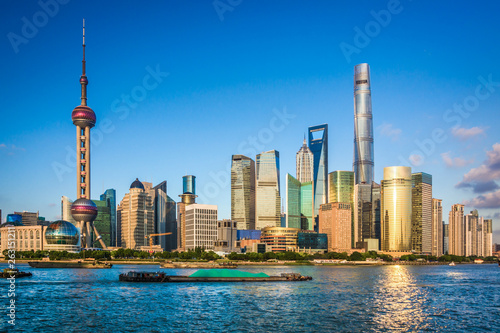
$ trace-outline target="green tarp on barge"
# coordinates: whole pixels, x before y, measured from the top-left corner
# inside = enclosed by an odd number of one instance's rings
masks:
[[[268,277],[270,276],[262,272],[260,273],[252,273],[238,270],[216,269],[203,269],[197,271],[189,276],[192,277],[225,277],[223,278],[230,277],[240,278],[253,277]]]

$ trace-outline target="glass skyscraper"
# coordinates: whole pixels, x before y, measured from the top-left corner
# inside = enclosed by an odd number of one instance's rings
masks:
[[[418,253],[431,254],[432,248],[432,239],[431,235],[432,231],[432,175],[421,172],[412,174],[412,250]]]
[[[374,162],[373,135],[372,112],[370,76],[370,66],[366,63],[355,65],[354,74],[354,160],[353,167],[355,174],[355,183],[358,184],[362,183],[371,184],[374,178]]]
[[[171,197],[167,195],[166,210],[167,221],[166,226],[166,232],[171,232],[173,235],[167,235],[166,242],[166,251],[173,251],[178,247],[177,242],[177,223],[176,216],[177,218],[176,209],[176,203]]]
[[[275,150],[271,150],[257,155],[256,158],[256,229],[261,229],[265,227],[279,227],[281,224],[281,206],[280,185],[279,152]]]
[[[118,234],[117,232],[118,228],[117,224],[116,203],[116,193],[115,189],[107,189],[100,197],[100,201],[105,201],[107,206],[110,208],[110,241],[109,246],[113,247],[118,246]]]
[[[384,168],[384,179],[382,180],[381,189],[382,207],[381,211],[382,223],[381,227],[382,231],[382,251],[411,251],[412,207],[412,180],[411,167],[395,166]]]
[[[354,204],[354,172],[350,171],[336,171],[329,173],[328,177],[329,193],[329,201],[333,203],[336,202],[347,203],[351,204],[352,211],[351,220],[351,237],[352,243],[351,245],[354,249],[356,239],[355,236],[356,235],[355,231],[356,229],[354,223],[355,222],[354,217],[355,213]]]
[[[315,218],[318,216],[320,205],[328,202],[327,182],[328,172],[328,125],[326,124],[309,127],[309,148],[313,154],[314,159],[313,172],[314,207],[314,214]]]
[[[286,227],[291,228],[301,228],[301,183],[295,178],[288,173],[286,176]]]
[[[231,176],[231,219],[237,222],[237,230],[248,230],[255,229],[255,198],[256,194],[255,181],[255,163],[251,158],[241,155],[232,155]]]
[[[301,226],[300,226],[302,230],[314,230],[314,224],[313,213],[314,209],[313,204],[313,181],[308,181],[310,182],[305,182],[301,183],[300,201],[301,209]]]
[[[102,238],[102,240],[109,248],[111,241],[111,210],[109,206],[107,201],[99,200],[92,200],[96,205],[98,209],[98,213],[96,218],[93,223],[99,234]],[[101,247],[100,242],[96,238],[95,232],[92,232],[93,236],[93,247]]]

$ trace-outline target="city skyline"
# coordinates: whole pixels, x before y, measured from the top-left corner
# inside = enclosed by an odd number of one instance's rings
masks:
[[[416,41],[418,47],[430,47],[403,63],[404,52],[389,56],[400,63],[382,59],[382,46],[398,36],[395,31],[401,25],[410,30],[401,17],[418,18],[422,9],[416,4],[403,3],[404,10],[393,17],[393,22],[348,62],[340,46],[343,42],[354,45],[355,30],[343,35],[321,36],[309,48],[326,47],[330,65],[322,57],[319,65],[313,65],[293,57],[286,58],[288,64],[303,64],[299,71],[288,66],[267,66],[256,74],[249,73],[260,64],[241,54],[241,66],[225,58],[214,68],[224,76],[218,81],[209,78],[211,71],[189,71],[185,67],[193,58],[180,63],[178,58],[191,53],[170,32],[165,35],[170,42],[179,44],[174,56],[157,40],[139,41],[140,49],[158,52],[147,58],[136,53],[112,62],[102,32],[107,30],[102,17],[112,6],[106,4],[104,13],[92,13],[81,4],[71,4],[59,6],[59,13],[15,52],[8,38],[4,38],[7,59],[1,72],[12,81],[2,92],[8,112],[0,131],[0,146],[2,155],[0,206],[5,215],[15,211],[38,211],[49,220],[57,220],[61,196],[67,196],[73,200],[75,167],[66,161],[72,159],[66,148],[74,149],[74,129],[68,121],[68,113],[76,105],[78,89],[75,78],[79,77],[81,16],[86,16],[88,32],[87,56],[91,61],[87,69],[91,82],[87,90],[99,121],[94,129],[92,166],[93,192],[88,198],[99,198],[105,189],[114,188],[120,201],[135,177],[156,183],[167,180],[171,197],[182,193],[181,175],[192,174],[198,177],[199,202],[218,205],[220,218],[230,218],[230,173],[227,168],[233,154],[243,154],[253,159],[256,154],[273,149],[280,151],[281,184],[287,172],[293,173],[297,148],[308,127],[326,123],[330,125],[328,173],[337,170],[351,170],[353,136],[352,73],[356,63],[370,63],[375,135],[375,181],[380,183],[383,167],[395,165],[412,166],[412,172],[425,172],[433,175],[433,197],[443,199],[443,216],[447,216],[452,204],[466,202],[466,213],[477,208],[482,216],[493,218],[494,239],[498,242],[499,218],[495,163],[500,151],[500,139],[490,126],[496,120],[500,94],[500,73],[489,65],[499,49],[480,48],[481,56],[467,61],[460,74],[453,72],[443,59],[448,53],[435,45]],[[224,30],[226,43],[235,33],[246,34],[241,25],[249,18],[241,17],[256,5],[240,4],[221,21],[213,7],[200,8],[211,31]],[[22,8],[11,2],[2,27],[4,37],[11,32],[22,35],[23,15],[30,20],[41,8],[34,3]],[[349,27],[362,26],[374,19],[369,12],[384,10],[383,3],[367,5],[359,22],[343,22]],[[113,102],[123,94],[138,97],[133,107],[121,102],[113,108]],[[470,28],[478,35],[466,34],[467,40],[487,38],[490,33]],[[130,46],[118,35],[112,46],[124,50]],[[176,142],[165,150],[164,159],[150,157],[170,142]],[[292,3],[287,17],[297,17],[298,3]],[[232,50],[222,43],[210,57]],[[122,159],[129,152],[136,157],[124,168]],[[183,135],[192,135],[192,140],[178,144],[174,139]],[[485,22],[476,22],[483,28],[494,21],[484,11]],[[464,105],[465,111],[448,114],[455,104]],[[185,7],[163,7],[185,14],[189,13]],[[207,118],[208,114],[225,119],[220,124]],[[477,90],[479,103],[472,116],[473,101]],[[229,129],[226,122],[237,124],[244,130]],[[121,23],[107,32],[112,34],[124,28]],[[314,52],[302,52],[306,59],[315,59]],[[49,84],[39,88],[39,83],[50,77]],[[417,150],[421,153],[422,165],[416,160]],[[256,137],[258,146],[253,146],[249,137]],[[145,141],[150,146],[154,140],[160,143],[144,149]],[[228,68],[243,77],[230,76]],[[188,87],[195,78],[198,82],[193,89]],[[34,173],[31,161],[36,161],[38,169]],[[264,23],[271,24],[271,19],[266,13]],[[335,6],[330,5],[326,11],[331,14]],[[265,58],[275,65],[277,59],[272,58]],[[28,94],[30,98],[19,98],[21,93]],[[228,36],[231,27],[239,28]],[[18,116],[25,112],[30,119]],[[430,15],[431,23],[438,18]],[[120,9],[126,15],[131,10]],[[178,126],[184,122],[191,127]]]

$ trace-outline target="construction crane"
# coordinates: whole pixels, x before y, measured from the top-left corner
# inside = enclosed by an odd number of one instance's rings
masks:
[[[147,238],[149,237],[150,253],[154,252],[153,251],[152,249],[153,243],[153,237],[155,236],[170,235],[173,233],[169,232],[167,233],[162,233],[154,234],[150,234],[149,236],[145,236],[145,238]]]

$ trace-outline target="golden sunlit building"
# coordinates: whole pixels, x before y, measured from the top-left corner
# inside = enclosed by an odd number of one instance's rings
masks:
[[[327,234],[328,240],[328,251],[342,252],[350,250],[352,242],[351,231],[351,203],[346,203],[336,202],[321,205],[319,213],[319,233]]]

